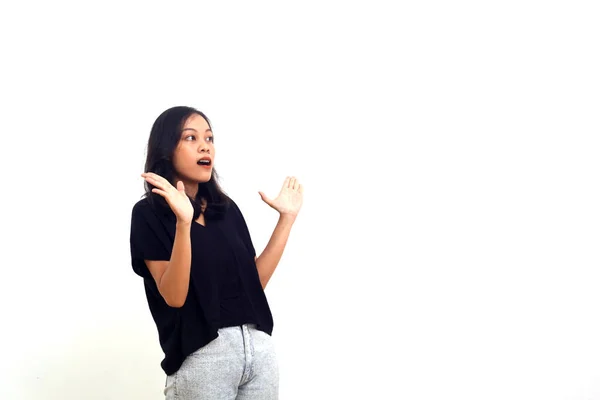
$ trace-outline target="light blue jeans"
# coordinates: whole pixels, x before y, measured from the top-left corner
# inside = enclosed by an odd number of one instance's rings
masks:
[[[279,374],[275,350],[271,336],[257,329],[254,324],[245,324],[241,326],[221,328],[218,332],[219,336],[214,340],[187,357],[178,371],[172,375],[167,376],[164,392],[166,400],[278,400]]]

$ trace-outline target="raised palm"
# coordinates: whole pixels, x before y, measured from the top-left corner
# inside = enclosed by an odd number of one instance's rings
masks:
[[[303,198],[303,187],[299,183],[295,177],[286,177],[286,178],[278,196],[274,199],[269,198],[262,192],[259,193],[263,201],[281,214],[284,215],[296,216],[301,209]]]
[[[188,223],[192,221],[194,212],[193,207],[188,197],[185,192],[185,188],[183,182],[179,181],[176,183],[177,187],[172,186],[166,179],[159,175],[154,173],[145,173],[141,175],[147,182],[156,187],[152,189],[152,193],[157,193],[165,199],[178,220],[179,221]]]

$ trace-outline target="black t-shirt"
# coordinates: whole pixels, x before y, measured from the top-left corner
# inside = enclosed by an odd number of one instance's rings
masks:
[[[175,235],[176,219],[172,211],[158,207],[153,207],[145,197],[134,205],[132,212],[130,244],[133,271],[143,278],[149,308],[158,330],[160,344],[165,354],[161,366],[168,376],[178,370],[187,356],[216,338],[218,329],[225,326],[240,325],[244,323],[255,323],[258,329],[271,335],[273,327],[272,315],[260,281],[254,258],[255,252],[246,223],[236,203],[231,199],[222,218],[207,220],[205,226],[193,221],[190,232],[192,253],[189,291],[184,305],[180,308],[167,306],[143,260],[170,260]]]

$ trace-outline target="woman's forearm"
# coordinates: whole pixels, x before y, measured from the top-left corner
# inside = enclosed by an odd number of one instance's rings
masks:
[[[271,237],[267,245],[261,254],[256,260],[256,264],[261,284],[264,289],[274,272],[281,258],[288,239],[293,224],[295,220],[295,216],[284,214],[279,217],[279,219]]]
[[[189,289],[191,262],[191,239],[190,237],[191,223],[180,223],[178,222],[176,226],[176,232],[170,261],[167,268],[161,278],[159,285],[159,291],[167,303],[173,307],[181,307],[185,302]]]

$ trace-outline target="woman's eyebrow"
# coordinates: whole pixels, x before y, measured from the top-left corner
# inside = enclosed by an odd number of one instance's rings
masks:
[[[197,133],[198,131],[196,129],[192,128],[185,128],[181,131],[183,132],[187,130],[191,130]],[[205,133],[210,132],[211,132],[213,131],[209,128],[205,130]]]

